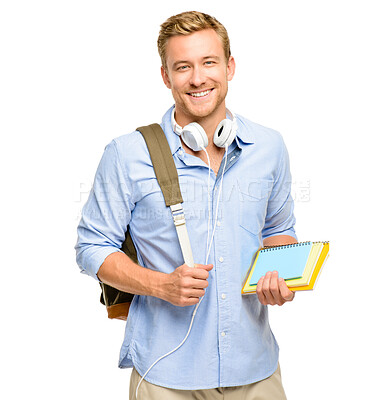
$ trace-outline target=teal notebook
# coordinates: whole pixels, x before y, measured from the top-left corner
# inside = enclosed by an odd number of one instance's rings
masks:
[[[256,285],[260,278],[265,275],[267,271],[278,271],[280,277],[287,280],[292,279],[296,279],[302,277],[312,246],[312,242],[303,242],[295,244],[262,249],[259,253],[255,263],[254,271],[250,280],[249,286]]]

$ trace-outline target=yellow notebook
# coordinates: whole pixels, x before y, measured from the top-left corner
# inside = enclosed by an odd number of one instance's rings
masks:
[[[257,281],[269,271],[278,271],[280,277],[284,278],[290,290],[297,291],[312,290],[315,284],[329,253],[329,242],[303,242],[284,246],[273,246],[260,249],[256,254],[246,275],[242,290],[242,294],[247,294],[256,293]]]

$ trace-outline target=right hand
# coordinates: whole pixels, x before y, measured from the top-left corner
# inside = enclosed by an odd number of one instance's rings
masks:
[[[195,268],[188,267],[185,263],[177,268],[171,273],[166,275],[165,279],[162,285],[162,292],[163,294],[161,298],[169,302],[174,305],[183,307],[197,304],[199,302],[200,298],[204,296],[205,290],[208,286],[209,271],[213,268],[212,264],[207,265],[195,264]]]

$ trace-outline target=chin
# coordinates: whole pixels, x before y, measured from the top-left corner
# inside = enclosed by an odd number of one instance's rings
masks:
[[[196,118],[204,118],[209,116],[215,112],[219,105],[217,104],[209,104],[205,105],[192,107],[187,107],[187,112],[188,110],[189,114]]]

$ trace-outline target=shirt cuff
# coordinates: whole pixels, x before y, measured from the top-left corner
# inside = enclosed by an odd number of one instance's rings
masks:
[[[292,237],[296,240],[298,240],[298,239],[295,232],[294,228],[290,228],[288,229],[283,231],[271,233],[267,235],[263,236],[263,240],[264,240],[270,237],[282,235],[287,235]]]

